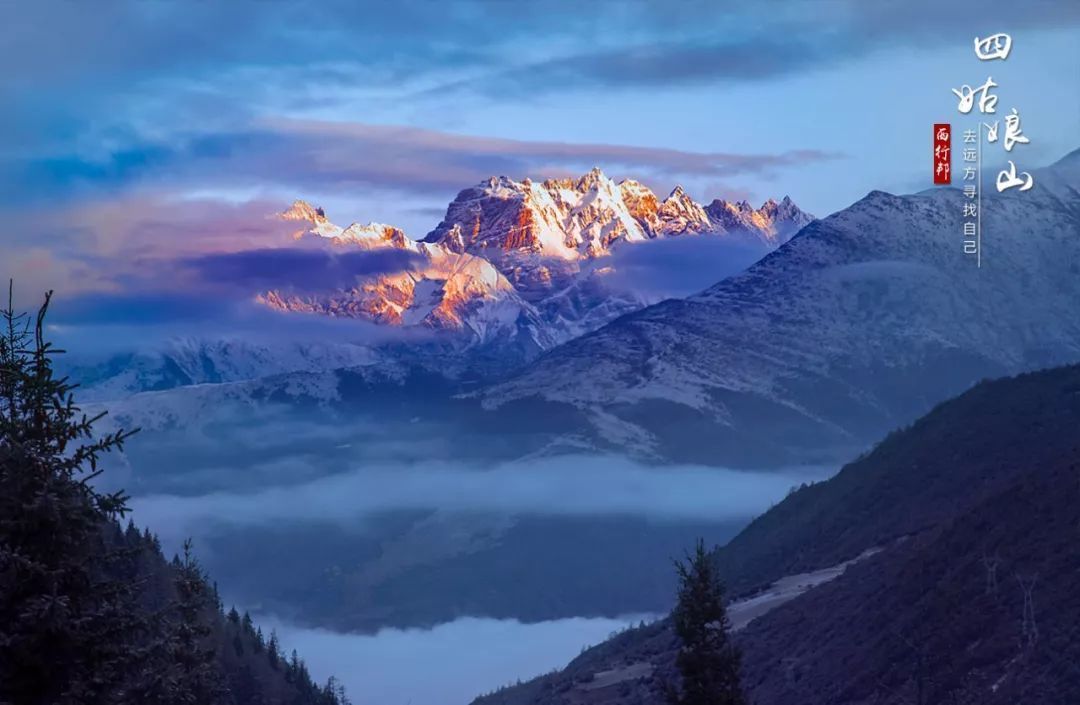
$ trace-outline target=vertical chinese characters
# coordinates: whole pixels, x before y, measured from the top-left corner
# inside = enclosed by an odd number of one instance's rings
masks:
[[[951,126],[947,124],[935,124],[933,134],[933,164],[934,170],[933,175],[935,184],[951,184]]]
[[[962,190],[964,197],[962,210],[963,224],[963,245],[964,253],[970,255],[979,255],[979,249],[981,244],[978,239],[979,231],[979,205],[977,200],[979,187],[977,182],[980,166],[978,143],[978,134],[975,130],[967,129],[964,133],[963,161],[964,165],[964,182]]]
[[[975,90],[966,84],[959,89],[953,89],[953,93],[959,98],[958,111],[965,115],[972,110],[975,96],[979,95],[979,111],[984,114],[992,114],[996,112],[997,96],[991,93],[991,89],[998,86],[989,76],[985,83]],[[975,37],[974,42],[975,56],[981,61],[1005,60],[1010,54],[1013,42],[1011,36],[1005,33],[999,33],[983,38]],[[1029,190],[1033,185],[1033,178],[1027,171],[1017,175],[1015,162],[1008,160],[1009,169],[1002,170],[998,175],[996,185],[998,192],[1019,186],[1021,191]],[[1011,153],[1014,146],[1018,144],[1028,144],[1029,140],[1023,133],[1018,109],[1013,107],[1010,114],[1005,117],[1005,133],[1002,139],[1002,145],[1006,151]],[[987,130],[987,143],[996,143],[998,139],[998,127],[999,123],[996,119],[993,123],[981,123],[980,132],[984,126]]]
[[[984,133],[987,145],[999,142],[999,120],[987,121],[980,120],[975,129],[965,129],[963,133],[962,222],[963,250],[965,254],[976,256],[978,265],[981,266],[982,215],[981,202],[982,141]],[[1000,86],[989,76],[978,88],[967,84],[951,90],[958,100],[957,109],[960,114],[967,115],[977,109],[981,116],[995,115],[999,97],[994,91]],[[975,56],[981,61],[1006,60],[1012,50],[1013,42],[1010,34],[998,33],[984,38],[974,37]],[[1029,144],[1029,139],[1022,131],[1020,111],[1013,106],[1004,118],[1004,133],[1001,137],[1001,144],[1005,151],[1011,154],[1015,146]],[[1009,168],[1000,171],[995,182],[998,193],[1018,186],[1019,192],[1033,188],[1034,180],[1029,172],[1018,172],[1014,161],[1008,159]],[[935,134],[935,183],[951,183],[948,179],[942,180],[937,171],[937,138]],[[935,125],[935,130],[942,125]]]

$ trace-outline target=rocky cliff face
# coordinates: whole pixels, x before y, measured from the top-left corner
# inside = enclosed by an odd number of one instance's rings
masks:
[[[594,266],[622,243],[644,243],[660,239],[696,235],[726,238],[756,245],[764,255],[812,219],[786,199],[779,204],[770,200],[759,209],[717,200],[705,209],[678,187],[663,202],[641,183],[629,179],[617,184],[596,168],[577,179],[554,179],[539,183],[494,177],[460,193],[448,207],[444,220],[422,241],[414,241],[398,228],[378,223],[337,226],[328,220],[323,210],[298,200],[280,217],[298,225],[295,240],[346,250],[391,248],[412,254],[414,265],[404,271],[358,278],[354,287],[301,294],[275,290],[260,293],[258,300],[272,309],[359,318],[394,326],[417,326],[460,333],[467,344],[491,345],[502,341],[518,347],[524,337],[534,351],[545,350],[652,302],[645,297],[606,286],[606,267]]]
[[[442,222],[424,238],[425,243],[439,244],[455,252],[469,252],[492,261],[529,300],[538,300],[553,290],[567,286],[581,269],[581,262],[608,256],[620,243],[640,242],[684,235],[709,235],[758,244],[765,254],[814,218],[801,211],[786,197],[781,205],[769,200],[757,211],[744,202],[736,205],[715,199],[708,209],[693,201],[680,186],[662,201],[644,185],[631,179],[616,183],[596,168],[578,179],[551,179],[538,184],[528,179],[520,182],[504,177],[494,178],[461,192],[449,206]]]

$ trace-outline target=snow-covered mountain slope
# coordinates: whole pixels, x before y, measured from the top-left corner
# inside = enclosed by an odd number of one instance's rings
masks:
[[[723,251],[728,272],[767,253],[812,219],[786,198],[779,204],[770,200],[756,211],[745,202],[733,204],[718,200],[703,208],[678,188],[663,202],[641,183],[629,179],[616,184],[596,168],[578,179],[550,180],[541,184],[498,177],[460,193],[441,224],[423,241],[414,240],[399,228],[381,223],[356,223],[343,227],[330,221],[324,210],[299,199],[277,217],[293,226],[292,245],[343,254],[391,255],[386,272],[357,275],[351,285],[311,290],[288,287],[250,292],[255,302],[279,312],[368,321],[393,332],[381,341],[363,345],[289,343],[266,345],[233,337],[227,340],[189,338],[74,365],[76,375],[94,399],[117,399],[127,394],[202,383],[230,382],[295,371],[312,371],[386,362],[437,371],[449,377],[490,377],[506,375],[550,349],[664,297],[628,273],[616,277],[614,252],[620,242],[647,249],[659,239],[704,234],[730,241],[736,247]],[[649,261],[639,250],[635,261]]]
[[[630,314],[549,351],[502,381],[479,389],[457,382],[442,385],[438,393],[459,395],[435,400],[430,380],[414,390],[408,377],[392,377],[360,394],[337,374],[319,383],[333,392],[319,396],[330,407],[363,403],[387,415],[379,394],[392,393],[396,419],[437,426],[447,441],[447,453],[470,452],[486,445],[504,455],[616,449],[658,459],[735,466],[825,462],[842,458],[981,378],[1080,360],[1080,319],[1075,313],[1080,294],[1080,153],[1037,173],[1035,190],[983,197],[983,267],[962,253],[962,193],[950,187],[902,197],[875,191],[848,208],[805,227],[800,234],[747,270],[689,299],[667,301]],[[412,374],[439,374],[470,358],[451,346],[440,350],[402,343],[369,370],[380,375],[380,364],[395,364]],[[533,305],[543,318],[587,321],[602,268]],[[494,366],[512,357],[500,343],[469,351]],[[288,399],[292,374],[265,383],[259,395]],[[193,414],[176,424],[199,426],[200,418]],[[596,326],[613,312],[600,312]]]
[[[103,358],[57,358],[65,373],[80,381],[80,398],[87,401],[116,400],[139,392],[172,389],[176,387],[234,382],[281,374],[367,366],[381,362],[382,356],[370,346],[340,342],[259,342],[246,338],[204,338],[188,337],[171,339],[150,349],[113,355]]]
[[[296,241],[344,250],[398,249],[415,257],[405,271],[360,277],[352,288],[300,294],[277,290],[260,293],[258,301],[274,309],[359,318],[396,326],[418,326],[462,334],[458,348],[505,346],[522,354],[519,363],[622,315],[657,301],[647,295],[608,285],[610,266],[595,266],[620,243],[645,243],[659,238],[706,234],[756,245],[763,255],[813,219],[785,198],[780,205],[770,199],[757,211],[746,203],[732,204],[717,200],[706,208],[694,202],[679,186],[662,202],[646,187],[631,179],[617,184],[596,168],[578,179],[547,180],[541,184],[498,177],[461,192],[449,206],[444,220],[421,243],[413,240],[397,227],[376,223],[338,226],[330,222],[322,209],[297,200],[280,218],[297,223]]]
[[[1080,359],[1080,152],[1037,174],[1035,190],[982,197],[983,267],[962,252],[963,194],[953,187],[903,197],[875,191],[846,209],[804,228],[795,238],[744,272],[688,299],[667,301],[627,316],[548,353],[518,375],[479,394],[485,407],[506,415],[519,403],[545,402],[592,414],[594,428],[585,432],[616,446],[631,439],[665,458],[722,463],[812,461],[832,447],[858,447],[981,378]]]
[[[747,203],[731,204],[717,199],[706,209],[691,199],[680,186],[661,202],[652,191],[637,181],[625,180],[617,184],[596,167],[578,179],[550,179],[540,183],[495,177],[464,191],[449,205],[443,221],[423,240],[459,252],[469,252],[486,258],[503,272],[528,301],[537,301],[568,286],[581,269],[581,261],[607,256],[617,244],[690,234],[708,234],[759,243],[766,253],[813,219],[785,197],[781,205],[769,200],[756,212]]]
[[[357,277],[356,286],[346,289],[300,294],[274,290],[260,294],[257,300],[273,309],[366,319],[378,323],[406,326],[419,326],[462,333],[472,342],[484,344],[496,339],[512,339],[519,335],[530,336],[539,347],[551,346],[534,308],[520,298],[513,286],[490,262],[467,253],[454,252],[443,246],[414,241],[397,228],[381,224],[354,224],[343,229],[328,222],[322,210],[298,201],[280,217],[305,223],[308,227],[294,235],[298,241],[328,243],[334,248],[374,250],[387,248],[404,251],[414,255],[413,264],[403,271]]]

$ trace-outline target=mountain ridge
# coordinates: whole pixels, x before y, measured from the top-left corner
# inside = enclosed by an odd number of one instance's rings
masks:
[[[561,285],[567,272],[548,269],[531,270],[521,256],[527,253],[569,262],[606,256],[620,242],[639,242],[688,234],[705,234],[741,238],[767,248],[775,247],[813,219],[785,196],[781,206],[770,199],[755,211],[745,200],[735,205],[717,198],[707,208],[697,203],[678,185],[662,202],[650,189],[632,178],[616,183],[596,167],[578,179],[548,179],[538,184],[527,178],[520,182],[505,176],[495,177],[458,193],[440,223],[423,238],[423,242],[444,245],[456,251],[477,253],[491,251],[491,259],[515,284],[521,286],[528,297]]]
[[[688,298],[668,300],[637,311],[606,310],[596,328],[546,351],[535,346],[516,359],[531,361],[493,382],[481,376],[455,390],[453,399],[432,406],[430,395],[420,393],[418,418],[459,428],[462,436],[478,439],[487,428],[537,429],[524,452],[627,452],[649,461],[686,462],[747,468],[836,462],[857,453],[890,428],[910,421],[950,394],[958,394],[979,380],[1080,359],[1080,324],[1073,314],[1080,271],[1080,178],[1065,161],[1037,173],[1040,189],[984,198],[986,252],[981,270],[962,254],[959,241],[962,193],[951,188],[900,197],[874,190],[848,208],[805,226],[799,234],[746,270]],[[452,349],[435,357],[417,349],[399,360],[431,369],[461,365],[462,354]],[[578,318],[592,296],[549,298]],[[506,362],[505,349],[496,344],[485,352],[494,364]],[[537,410],[568,424],[536,424]],[[336,388],[344,383],[329,374],[318,388]]]
[[[1038,175],[1044,189],[984,198],[984,267],[965,257],[960,248],[962,193],[955,188],[901,197],[874,190],[850,207],[804,227],[797,236],[747,269],[687,299],[666,301],[628,314],[541,357],[520,373],[476,394],[486,409],[507,409],[520,399],[537,398],[590,411],[621,424],[620,434],[637,436],[662,455],[685,461],[740,465],[755,460],[731,449],[748,446],[793,450],[774,453],[772,462],[812,461],[825,445],[845,446],[850,453],[889,428],[919,415],[944,393],[957,393],[981,378],[1074,361],[1080,356],[1080,326],[1070,312],[1077,295],[1077,264],[1080,259],[1080,199],[1075,197],[1077,176],[1058,165]],[[920,386],[904,382],[908,377],[924,380]]]
[[[840,575],[752,619],[735,637],[744,651],[743,680],[755,702],[765,705],[792,703],[842,705],[873,702],[894,705],[919,701],[964,703],[1073,702],[1080,691],[1080,675],[1070,663],[1077,656],[1075,574],[1080,567],[1074,550],[1079,450],[1074,431],[1080,416],[1080,366],[1073,365],[984,382],[935,408],[910,426],[893,431],[865,455],[849,463],[834,478],[801,487],[749,525],[715,554],[732,597],[759,595],[777,579],[849,563]],[[663,682],[672,677],[676,644],[667,619],[619,635],[584,652],[561,671],[476,699],[477,705],[620,705],[662,701]],[[1036,575],[1037,614],[1025,613],[1024,591]]]
[[[719,199],[701,207],[678,186],[662,201],[642,183],[629,179],[616,184],[597,167],[577,179],[550,179],[541,183],[496,176],[462,191],[448,206],[444,220],[423,240],[415,240],[397,226],[376,222],[336,225],[322,208],[298,199],[276,217],[290,227],[293,247],[320,249],[336,256],[394,253],[392,270],[357,275],[352,286],[297,289],[285,286],[252,292],[254,303],[285,315],[306,314],[370,322],[389,331],[377,341],[335,345],[331,354],[314,346],[278,345],[281,360],[275,360],[269,345],[248,345],[251,360],[241,360],[240,344],[207,339],[203,350],[193,351],[192,340],[171,341],[155,350],[138,350],[82,365],[78,371],[86,380],[95,399],[189,384],[249,379],[264,367],[272,373],[315,371],[321,363],[337,359],[338,366],[415,364],[455,378],[494,378],[503,376],[562,343],[658,300],[655,293],[639,291],[617,278],[616,252],[623,244],[647,246],[657,240],[703,236],[739,244],[728,258],[737,263],[764,254],[812,218],[786,197],[780,202],[769,199],[757,211],[744,201],[733,205]],[[443,227],[455,217],[471,214],[484,219],[479,239],[464,236],[460,224]],[[123,361],[132,361],[138,369],[120,371]],[[545,227],[541,240],[551,248],[537,247],[541,224]],[[394,328],[402,339],[386,342]],[[683,222],[684,213],[693,214],[693,223]]]
[[[330,222],[322,209],[298,200],[279,217],[309,226],[294,233],[295,240],[369,249],[391,247],[418,255],[418,263],[407,271],[363,278],[351,289],[304,296],[273,290],[260,294],[257,301],[274,309],[363,318],[393,325],[417,325],[468,333],[479,344],[525,336],[537,350],[545,350],[650,302],[640,297],[614,291],[603,283],[609,268],[584,266],[609,256],[618,245],[691,235],[707,235],[729,239],[765,254],[813,220],[786,196],[779,202],[769,199],[756,211],[745,200],[733,205],[718,198],[705,207],[697,203],[678,185],[662,202],[642,183],[627,179],[617,184],[596,167],[577,179],[514,180],[503,175],[462,190],[448,206],[443,220],[421,240],[412,240],[402,230],[382,223],[353,224],[343,228]],[[567,314],[588,309],[588,317]]]

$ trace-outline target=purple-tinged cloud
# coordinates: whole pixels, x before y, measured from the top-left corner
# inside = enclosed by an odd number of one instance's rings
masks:
[[[345,193],[368,190],[446,197],[494,175],[522,178],[555,173],[579,173],[597,165],[616,177],[679,179],[702,177],[718,178],[745,175],[773,175],[780,170],[842,158],[843,154],[815,149],[799,149],[773,153],[697,151],[613,144],[523,140],[465,135],[420,128],[357,123],[278,119],[244,131],[187,135],[166,143],[140,143],[91,160],[74,154],[39,158],[22,163],[17,170],[19,188],[7,198],[71,197],[123,191],[145,182],[166,183],[172,188],[228,189],[270,185],[299,192]]]
[[[113,355],[168,350],[178,341],[230,341],[234,345],[259,347],[266,351],[281,351],[286,357],[275,361],[287,364],[297,345],[348,346],[376,346],[389,342],[420,342],[430,338],[430,331],[382,325],[360,319],[328,317],[316,314],[276,311],[254,301],[252,296],[229,295],[203,290],[187,292],[145,290],[131,293],[88,293],[73,297],[57,296],[48,319],[50,337],[61,347],[75,352],[65,362],[99,362]],[[19,303],[22,310],[40,302],[27,299]]]
[[[740,239],[704,235],[679,237],[639,243],[628,243],[614,249],[610,257],[598,262],[597,266],[608,268],[603,275],[604,284],[614,290],[630,293],[652,302],[668,298],[681,298],[698,293],[724,279],[742,271],[769,252],[763,245]]]
[[[899,3],[871,3],[851,0],[811,3],[777,1],[757,6],[734,7],[721,3],[645,4],[640,12],[651,19],[656,28],[637,39],[610,45],[581,41],[573,49],[552,57],[500,67],[482,75],[456,79],[422,91],[422,95],[484,95],[492,98],[529,97],[552,91],[668,88],[674,85],[708,85],[758,82],[820,69],[867,56],[883,48],[936,46],[955,39],[955,28],[962,25],[974,36],[1000,31],[1000,17],[1008,15],[1010,31],[1080,24],[1080,5],[1054,0],[1034,0],[1026,4],[1024,13],[1015,13],[1010,0],[984,0],[976,12],[972,3],[943,3],[927,0]],[[724,29],[703,36],[692,31],[696,26],[712,26]]]
[[[0,276],[14,278],[18,299],[37,299],[45,290],[55,289],[66,297],[92,292],[103,294],[120,294],[156,291],[183,292],[206,286],[196,270],[177,266],[181,262],[211,254],[263,249],[291,244],[298,225],[275,217],[284,203],[259,200],[232,203],[219,200],[167,197],[157,194],[120,196],[92,202],[23,208],[9,214],[3,241],[4,256],[0,258]]]
[[[349,288],[355,286],[359,277],[399,273],[423,264],[423,257],[410,251],[391,248],[348,252],[296,247],[292,248],[268,248],[226,253],[212,253],[183,260],[180,264],[204,283],[254,292],[273,289],[301,292],[312,292]]]

